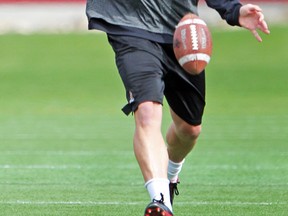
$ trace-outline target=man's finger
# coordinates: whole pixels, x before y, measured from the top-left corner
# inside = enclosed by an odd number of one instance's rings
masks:
[[[267,23],[263,20],[264,21],[260,22],[259,27],[259,29],[263,32],[267,34],[270,34],[270,31],[269,31]]]
[[[256,39],[260,42],[262,42],[262,39],[256,30],[251,30],[252,33]]]

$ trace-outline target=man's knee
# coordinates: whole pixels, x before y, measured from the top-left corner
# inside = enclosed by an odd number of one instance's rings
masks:
[[[177,131],[179,138],[186,140],[193,140],[197,139],[201,132],[202,127],[200,126],[202,125],[191,125],[187,123],[182,123],[177,129]]]
[[[135,115],[136,125],[137,125],[144,128],[147,127],[155,126],[155,123],[157,126],[161,124],[162,116],[162,105],[158,103],[152,102],[145,102],[140,104],[134,114]]]

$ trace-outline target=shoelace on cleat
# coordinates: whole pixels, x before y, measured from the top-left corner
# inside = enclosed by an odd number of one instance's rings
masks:
[[[177,195],[179,195],[179,191],[177,185],[179,183],[175,183],[174,185],[173,183],[173,187],[175,195],[179,196]]]
[[[160,194],[161,198],[160,200],[153,199],[153,202],[158,202],[164,204],[164,196],[161,192]]]

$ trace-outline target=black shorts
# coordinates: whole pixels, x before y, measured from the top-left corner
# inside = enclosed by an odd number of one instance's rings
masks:
[[[125,87],[128,104],[122,109],[127,116],[130,112],[134,112],[142,102],[149,101],[157,102],[163,104],[163,100],[164,94],[171,109],[186,122],[192,125],[197,125],[201,124],[205,103],[205,71],[198,75],[190,75],[182,69],[175,58],[171,44],[161,44],[141,38],[128,36],[108,35],[108,39],[115,53],[116,59],[116,64]]]

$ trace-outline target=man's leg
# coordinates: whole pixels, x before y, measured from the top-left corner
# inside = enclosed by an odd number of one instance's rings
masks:
[[[158,103],[150,102],[145,102],[140,104],[134,115],[135,117],[135,123],[136,127],[134,137],[134,149],[136,157],[141,169],[145,182],[153,178],[167,178],[167,172],[168,158],[167,149],[163,139],[161,131],[162,115],[162,105]]]
[[[179,182],[178,176],[181,171],[183,163],[185,158],[188,154],[193,148],[201,131],[201,125],[194,126],[189,124],[184,121],[171,110],[171,113],[173,121],[167,133],[166,137],[167,141],[169,158],[168,169],[168,176],[170,183],[169,188],[170,186],[170,197],[171,205],[173,205],[174,194],[178,195],[179,193],[177,186]]]
[[[145,181],[146,183],[145,185],[149,193],[151,200],[161,200],[163,195],[164,200],[164,204],[172,210],[170,202],[169,185],[169,181],[167,177],[168,156],[166,144],[165,143],[161,132],[162,116],[162,105],[158,103],[150,102],[145,102],[140,104],[134,114],[135,118],[135,123],[136,127],[134,137],[134,151]]]

